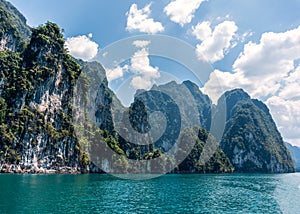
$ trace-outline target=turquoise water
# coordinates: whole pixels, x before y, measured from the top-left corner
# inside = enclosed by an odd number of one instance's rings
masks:
[[[0,213],[300,213],[300,174],[264,175],[245,174],[223,175],[167,175],[149,180],[123,180],[107,175],[14,175],[0,174]]]

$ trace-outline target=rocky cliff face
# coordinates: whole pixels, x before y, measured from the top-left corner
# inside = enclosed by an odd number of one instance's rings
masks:
[[[214,117],[218,117],[220,112],[224,112],[226,124],[223,136],[221,140],[221,147],[234,167],[236,172],[256,172],[273,173],[294,172],[293,163],[289,152],[287,149],[266,105],[260,101],[253,99],[245,92],[241,88],[227,92],[220,98],[216,107],[213,106],[208,96],[202,94],[197,86],[189,81],[187,81],[182,84],[178,84],[174,82],[159,86],[154,86],[149,92],[139,91],[136,96],[135,102],[144,104],[147,108],[142,111],[147,111],[141,116],[146,117],[146,113],[151,114],[151,107],[157,110],[154,100],[165,100],[165,103],[173,103],[179,106],[184,106],[180,110],[181,125],[190,124],[199,124],[201,127],[209,130],[211,124],[212,114],[212,108],[216,108]],[[168,147],[172,146],[171,139],[178,137],[173,133],[167,136],[167,145],[160,141],[164,139],[162,137],[154,147],[161,148],[164,152]],[[138,122],[136,126],[141,130],[149,125],[147,121],[150,119],[144,118],[143,122]],[[169,119],[167,115],[167,121],[178,121],[173,109]],[[174,100],[171,102],[163,98],[162,94],[167,94]],[[195,170],[194,165],[189,161],[191,167]],[[151,93],[151,91],[158,91],[161,93]],[[160,102],[159,107],[164,106]],[[176,130],[176,126],[170,129]],[[214,122],[220,121],[215,118]],[[196,118],[198,122],[192,121]],[[190,99],[194,99],[194,104]],[[224,106],[227,108],[223,111]],[[143,127],[139,127],[142,123]],[[185,164],[185,169],[188,168]],[[172,122],[173,125],[177,123]],[[181,132],[186,130],[182,129]],[[191,156],[195,157],[195,154]]]
[[[163,157],[170,149],[175,148],[176,154],[173,156],[167,156],[171,162],[175,160],[183,160],[172,172],[175,173],[218,173],[233,172],[234,168],[227,157],[222,150],[217,144],[214,138],[204,129],[209,129],[211,124],[211,113],[212,103],[210,99],[207,95],[202,94],[197,85],[189,81],[186,81],[181,84],[175,82],[171,82],[164,85],[154,86],[151,90],[147,91],[141,90],[137,91],[133,104],[129,108],[129,123],[126,127],[132,126],[135,131],[141,133],[150,133],[150,137],[157,140],[153,140],[151,145],[139,146],[133,147],[140,152],[134,157],[141,158],[146,157],[158,151],[159,156]],[[204,158],[203,153],[208,154],[206,149],[213,149],[212,144],[216,145],[215,152],[207,158]],[[194,144],[192,148],[188,148],[190,144]],[[142,141],[147,142],[147,138]],[[160,116],[157,112],[161,112]],[[187,155],[186,151],[190,151]]]
[[[266,106],[261,102],[257,100],[252,100],[249,95],[239,88],[225,93],[220,99],[218,105],[225,101],[227,109],[227,119],[226,126],[221,145],[222,148],[231,161],[237,172],[263,172],[274,173],[293,172],[294,169],[290,154],[283,142],[282,138]]]
[[[214,137],[208,133],[205,129],[201,128],[195,128],[189,129],[184,130],[180,137],[179,142],[180,145],[188,144],[190,140],[196,139],[191,135],[197,133],[197,140],[192,150],[186,157],[183,162],[180,163],[172,172],[179,173],[230,173],[234,171],[234,168],[229,159],[226,155],[221,148],[218,147],[212,156],[208,160],[204,160],[202,155],[204,151],[204,147],[208,142],[215,141]]]
[[[1,22],[0,29],[0,51],[6,50],[17,51],[22,51],[24,47],[24,42],[22,38],[20,33],[15,25],[13,24],[12,19],[9,14],[9,13],[4,10],[0,4],[0,24]]]
[[[99,128],[103,130],[107,130],[108,132],[112,133],[114,129],[114,124],[112,118],[112,110],[115,109],[113,105],[114,104],[113,99],[117,99],[113,93],[108,87],[108,84],[105,71],[101,64],[97,62],[85,62],[80,60],[78,61],[82,68],[82,71],[87,81],[87,87],[85,93],[87,93],[88,107],[85,111],[90,113],[89,118],[94,118],[96,119],[95,123]],[[83,77],[83,75],[80,76]]]
[[[49,23],[33,30],[30,42],[23,53],[15,52],[8,50],[0,52],[1,70],[1,119],[0,131],[1,151],[0,158],[2,171],[10,170],[15,171],[24,171],[45,172],[45,170],[70,171],[76,171],[80,170],[80,151],[79,146],[73,132],[71,121],[72,112],[70,99],[71,99],[76,78],[81,72],[80,66],[64,51],[64,41],[60,29],[54,23]]]
[[[0,0],[0,7],[8,14],[9,18],[9,20],[14,27],[15,27],[18,32],[20,36],[25,42],[29,42],[31,33],[31,29],[26,23],[27,21],[25,17],[9,2],[5,0]]]

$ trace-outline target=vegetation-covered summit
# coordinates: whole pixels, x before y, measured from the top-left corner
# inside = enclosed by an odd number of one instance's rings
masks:
[[[0,160],[2,163],[19,164],[24,168],[33,166],[47,168],[51,168],[65,165],[75,167],[80,164],[78,163],[80,153],[79,149],[75,149],[78,144],[74,137],[71,122],[71,115],[72,111],[70,101],[76,77],[80,74],[81,68],[71,56],[67,54],[64,48],[64,40],[59,27],[50,22],[33,30],[30,41],[22,52],[15,52],[8,49],[0,51],[1,85],[0,94],[1,112],[0,119],[1,123],[0,128]]]
[[[290,154],[284,143],[282,138],[266,106],[261,102],[257,100],[253,100],[243,90],[239,89],[227,92],[220,98],[219,102],[225,102],[227,110],[227,121],[222,141],[221,146],[224,151],[228,156],[238,172],[294,172],[294,166]]]

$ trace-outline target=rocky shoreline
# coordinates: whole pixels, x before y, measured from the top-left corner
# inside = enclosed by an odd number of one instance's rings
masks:
[[[77,167],[69,167],[65,166],[63,167],[49,168],[45,168],[36,166],[32,166],[28,165],[28,166],[12,164],[4,164],[0,165],[0,173],[17,174],[81,174],[83,173],[81,169]]]

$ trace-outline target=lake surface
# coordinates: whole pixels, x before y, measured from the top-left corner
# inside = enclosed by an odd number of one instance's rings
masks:
[[[149,180],[124,180],[108,175],[22,175],[0,174],[0,213],[300,213],[300,174],[287,174],[271,175],[249,174],[217,175],[167,175]]]

